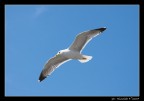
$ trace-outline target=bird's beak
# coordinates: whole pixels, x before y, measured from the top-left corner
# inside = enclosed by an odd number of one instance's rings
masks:
[[[56,54],[57,57],[59,54]]]

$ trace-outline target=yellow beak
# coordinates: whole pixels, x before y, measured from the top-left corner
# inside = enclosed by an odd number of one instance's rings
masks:
[[[57,57],[59,54],[56,54]]]

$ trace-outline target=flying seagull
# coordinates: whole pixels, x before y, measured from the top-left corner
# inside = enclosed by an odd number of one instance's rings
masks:
[[[69,48],[62,50],[59,51],[55,56],[48,60],[48,61],[45,65],[39,77],[39,80],[38,81],[40,82],[46,78],[48,76],[57,68],[64,63],[72,59],[76,59],[80,61],[82,63],[88,62],[88,61],[92,59],[92,56],[89,56],[81,54],[81,52],[88,42],[94,37],[98,35],[105,30],[106,30],[105,26],[104,28],[100,28],[86,31],[81,33],[76,36],[75,40]]]

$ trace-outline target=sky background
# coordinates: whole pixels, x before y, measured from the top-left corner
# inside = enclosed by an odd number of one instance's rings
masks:
[[[5,8],[5,96],[139,96],[139,5],[6,5]],[[107,29],[100,35],[96,37],[92,40],[87,45],[82,52],[83,54],[93,56],[92,60],[88,62],[83,64],[76,60],[70,61],[62,65],[58,68],[47,78],[43,81],[39,83],[38,80],[40,74],[46,61],[52,57],[60,50],[68,48],[74,40],[77,34],[84,31],[92,29],[100,28],[101,27],[107,27]]]

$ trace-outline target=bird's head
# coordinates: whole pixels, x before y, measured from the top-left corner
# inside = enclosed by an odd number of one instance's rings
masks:
[[[61,52],[63,51],[60,51],[55,55],[57,56],[63,53]]]
[[[59,52],[55,55],[57,56],[64,53],[70,51],[67,49],[62,50],[58,51]]]

